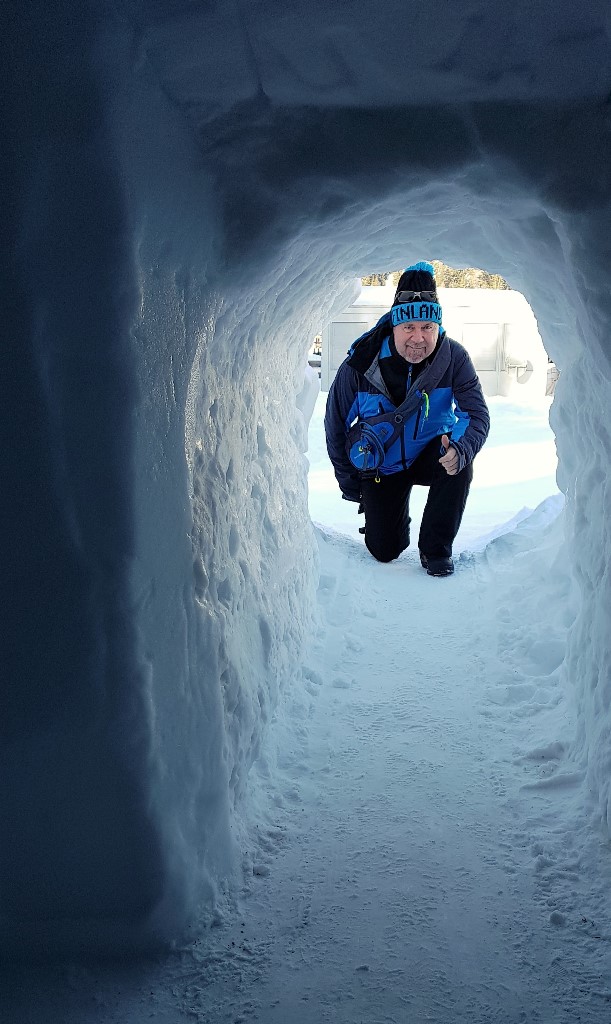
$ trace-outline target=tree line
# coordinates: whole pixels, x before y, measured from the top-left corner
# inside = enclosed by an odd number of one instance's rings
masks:
[[[509,285],[499,274],[490,274],[483,270],[476,268],[457,269],[447,266],[440,261],[432,260],[431,262],[435,270],[436,283],[438,287],[453,288],[485,288],[501,290],[509,290]],[[402,271],[395,271],[388,273],[374,273],[361,278],[362,286],[382,286],[391,282],[395,287],[401,275]]]

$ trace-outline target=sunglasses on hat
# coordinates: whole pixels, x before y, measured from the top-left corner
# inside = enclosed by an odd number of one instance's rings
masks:
[[[394,300],[394,304],[413,301],[418,299],[420,300],[437,302],[437,291],[425,290],[423,291],[402,291],[397,294]]]

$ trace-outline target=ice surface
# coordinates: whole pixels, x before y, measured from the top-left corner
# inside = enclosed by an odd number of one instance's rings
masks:
[[[387,0],[373,8],[358,0],[331,6],[324,0],[309,3],[307,11],[295,0],[280,4],[266,0],[253,0],[236,15],[233,5],[195,4],[141,3],[132,7],[141,26],[141,44],[165,89],[178,104],[197,108],[197,116],[207,121],[220,110],[261,93],[277,105],[386,107],[394,105],[482,101],[560,102],[606,97],[611,77],[608,41],[608,9],[603,0],[592,0],[580,8],[576,24],[574,7],[567,2],[530,4],[522,0],[500,10],[478,0],[456,5],[437,0],[424,8],[406,7],[402,0]],[[216,44],[212,52],[200,42],[212,36]]]
[[[393,564],[381,565],[369,557],[362,543],[341,533],[332,517],[315,530],[321,559],[316,620],[300,670],[281,696],[248,782],[242,878],[237,899],[199,939],[147,963],[0,972],[0,999],[10,1021],[61,1020],[63,1024],[142,1024],[172,1024],[183,1017],[205,1024],[224,1024],[248,1018],[279,1024],[289,1019],[302,1023],[404,1020],[404,1015],[441,1024],[513,1024],[517,1019],[607,1024],[611,976],[605,941],[611,922],[608,893],[611,864],[582,800],[583,772],[571,755],[575,707],[560,665],[575,606],[563,545],[562,496],[556,493],[479,552],[463,550],[451,580],[430,580],[411,549]],[[496,410],[509,434],[520,431],[519,415],[533,409]],[[315,415],[310,432],[311,449],[321,445],[322,416]],[[482,511],[475,495],[466,517],[478,523]],[[531,502],[533,481],[524,481],[523,497]]]
[[[551,416],[557,437],[570,555],[581,604],[569,641],[566,671],[580,698],[579,754],[603,821],[611,811],[611,668],[608,486],[609,322],[609,61],[607,4],[585,3],[576,22],[569,4],[515,5],[506,14],[482,3],[438,7],[406,22],[403,3],[342,5],[249,4],[246,16],[238,7],[158,0],[84,7],[69,0],[49,6],[35,0],[14,10],[5,30],[7,127],[2,162],[7,227],[3,251],[4,371],[2,375],[2,630],[0,941],[24,954],[124,948],[176,938],[202,899],[211,912],[236,858],[237,804],[280,690],[292,680],[306,643],[318,577],[318,554],[308,512],[303,420],[310,406],[302,370],[314,330],[351,299],[355,275],[427,257],[501,273],[532,303],[547,350],[563,370]]]

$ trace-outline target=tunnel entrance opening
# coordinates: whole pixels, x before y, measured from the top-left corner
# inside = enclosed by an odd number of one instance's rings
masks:
[[[559,496],[556,482],[557,454],[549,417],[555,381],[548,368],[553,365],[544,348],[532,309],[523,294],[512,290],[496,275],[491,288],[461,287],[465,280],[477,282],[493,276],[477,270],[470,275],[447,268],[447,278],[455,287],[437,287],[447,335],[464,345],[474,362],[491,412],[491,434],[474,463],[474,479],[463,523],[455,544],[458,551],[485,544],[486,539],[511,529],[549,496]],[[398,273],[385,272],[363,277],[360,292],[348,307],[339,312],[318,334],[320,357],[309,365],[321,364],[321,391],[314,406],[308,432],[309,488],[309,507],[312,521],[359,539],[363,521],[351,504],[342,500],[326,451],[323,420],[327,394],[339,365],[354,340],[377,323],[391,305]],[[429,489],[415,486],[409,505],[414,520],[419,523]],[[312,388],[313,372],[308,371]]]

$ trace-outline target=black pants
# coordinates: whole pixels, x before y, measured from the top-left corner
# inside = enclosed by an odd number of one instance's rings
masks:
[[[365,543],[372,555],[379,561],[388,562],[396,558],[409,546],[410,534],[409,500],[413,484],[429,486],[429,493],[423,513],[418,544],[420,550],[430,557],[451,556],[453,542],[459,529],[473,475],[471,463],[455,476],[450,476],[439,463],[441,443],[438,437],[428,444],[408,469],[391,475],[379,475],[379,483],[371,478],[362,479],[362,501],[365,513]]]

